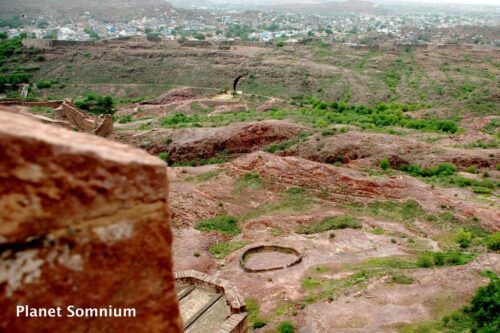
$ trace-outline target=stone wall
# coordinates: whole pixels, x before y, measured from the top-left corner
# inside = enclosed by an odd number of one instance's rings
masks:
[[[167,171],[164,162],[140,150],[94,136],[70,131],[40,123],[23,116],[0,111],[0,332],[182,332],[173,277],[171,251],[172,236],[168,220],[167,197]],[[69,304],[81,308],[132,308],[136,310],[136,317],[118,318],[67,318],[66,308]],[[61,307],[63,316],[59,318],[28,318],[16,316],[16,305],[27,305],[32,308]]]

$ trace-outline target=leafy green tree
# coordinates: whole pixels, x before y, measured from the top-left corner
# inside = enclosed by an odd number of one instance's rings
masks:
[[[97,114],[114,114],[114,102],[111,96],[100,96],[96,94],[89,94],[81,99],[75,101],[75,105],[79,108]]]

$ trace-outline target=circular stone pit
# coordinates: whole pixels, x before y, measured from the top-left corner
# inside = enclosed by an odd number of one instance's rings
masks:
[[[295,265],[301,262],[303,255],[293,248],[275,245],[259,245],[247,249],[240,257],[240,266],[247,272],[263,272],[284,269]]]

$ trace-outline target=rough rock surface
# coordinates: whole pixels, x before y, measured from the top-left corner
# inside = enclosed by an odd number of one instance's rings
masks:
[[[240,154],[252,152],[274,143],[291,139],[306,129],[304,126],[293,124],[285,121],[267,120],[268,121],[241,123],[233,124],[226,127],[206,128],[189,128],[170,130],[151,131],[144,134],[131,136],[120,132],[113,135],[114,139],[148,149],[149,153],[156,154],[163,151],[168,152],[171,162],[177,162],[211,158],[221,153],[234,154]]]
[[[302,126],[278,121],[261,121],[263,122],[237,124],[222,128],[209,129],[205,128],[193,129],[185,129],[175,132],[170,136],[172,143],[168,150],[170,158],[174,161],[201,158],[206,158],[214,156],[218,153],[224,152],[234,154],[251,152],[263,147],[272,143],[290,139],[305,129]]]
[[[263,104],[259,106],[256,110],[258,112],[264,112],[269,111],[274,109],[278,109],[283,106],[286,105],[286,102],[282,100],[274,98],[271,98]]]
[[[459,190],[454,191],[457,195],[443,189],[436,188],[410,176],[392,176],[385,178],[372,178],[362,172],[347,168],[338,168],[297,157],[282,157],[262,152],[256,152],[239,158],[233,161],[228,167],[232,171],[239,174],[247,172],[259,173],[262,177],[268,177],[279,179],[282,184],[319,190],[327,190],[333,195],[337,195],[339,201],[352,202],[359,200],[363,202],[370,199],[406,200],[410,198],[416,200],[424,207],[432,211],[440,205],[446,205],[454,209],[457,214],[465,217],[476,216],[480,218],[482,227],[492,230],[499,230],[498,220],[500,219],[500,214],[497,209],[482,203],[473,201],[468,198],[466,192]]]
[[[379,162],[382,158],[389,158],[393,167],[413,163],[428,167],[444,162],[453,163],[462,168],[470,166],[481,167],[493,167],[500,162],[500,157],[491,149],[472,150],[446,147],[424,143],[408,138],[393,135],[369,133],[352,131],[347,133],[325,138],[322,142],[322,147],[318,149],[318,143],[312,138],[292,148],[288,154],[297,155],[311,160],[332,163],[341,160],[345,163],[354,162],[358,165],[368,167]]]
[[[181,89],[176,89],[170,90],[164,94],[152,100],[144,102],[140,104],[157,104],[155,105],[170,103],[176,101],[181,101],[185,100],[192,99],[196,96],[194,92],[189,88],[179,88]]]
[[[162,161],[136,149],[96,137],[41,124],[22,116],[0,112],[0,275],[0,332],[180,332],[181,328],[172,271],[171,245],[172,237],[168,220],[166,167]],[[136,308],[136,318],[67,318],[65,308],[70,305],[85,308]],[[16,318],[16,308],[18,304],[35,308],[61,306],[63,318]]]

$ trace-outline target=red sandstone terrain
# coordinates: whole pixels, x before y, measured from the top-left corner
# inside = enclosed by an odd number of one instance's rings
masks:
[[[393,128],[393,133],[370,131],[355,125],[332,125],[328,130],[300,120],[300,111],[285,101],[274,99],[258,102],[246,96],[216,95],[198,95],[188,88],[173,90],[147,102],[122,106],[117,114],[124,122],[115,122],[113,132],[108,138],[141,148],[167,161],[170,186],[169,200],[173,239],[174,271],[196,270],[220,277],[235,284],[249,303],[261,309],[251,314],[267,324],[262,328],[255,327],[254,332],[262,332],[283,320],[292,320],[301,332],[398,332],[405,327],[441,317],[467,304],[477,288],[488,281],[480,273],[486,270],[500,272],[500,256],[486,246],[488,237],[500,231],[500,216],[498,190],[500,155],[496,145],[476,147],[475,142],[495,142],[498,129],[491,130],[491,124],[499,121],[497,116],[467,118],[460,122],[461,130],[456,133],[435,133],[405,128]],[[292,267],[267,272],[253,273],[243,270],[239,261],[245,250],[258,244],[291,247],[303,255],[302,261]],[[421,268],[419,258],[429,253],[460,253],[465,262]],[[401,171],[404,165],[414,165],[430,169],[444,163],[454,166],[453,176],[427,177]],[[259,268],[278,265],[292,259],[286,254],[271,253],[248,259],[249,265]],[[469,230],[474,240],[464,248],[455,240],[460,230]],[[447,113],[441,110],[418,110],[409,114],[414,119]],[[463,179],[494,185],[485,192],[465,183]],[[321,227],[327,221],[344,221],[347,225]],[[276,109],[290,110],[276,115]],[[235,225],[225,225],[232,218]]]
[[[196,270],[228,280],[238,287],[249,308],[249,327],[255,332],[273,332],[281,321],[292,320],[298,332],[418,332],[419,325],[442,318],[467,305],[479,286],[487,284],[483,271],[500,272],[499,250],[490,244],[500,232],[500,173],[498,85],[495,80],[500,73],[493,61],[480,60],[496,57],[494,50],[416,49],[414,53],[390,51],[377,53],[344,48],[319,49],[314,45],[279,49],[237,46],[224,50],[212,48],[184,48],[174,44],[120,43],[87,49],[54,48],[45,51],[46,64],[37,75],[61,75],[72,85],[43,91],[72,95],[91,89],[125,98],[117,107],[108,139],[141,149],[164,160],[168,166],[170,223],[173,228],[173,271]],[[301,253],[302,262],[284,269],[255,273],[245,271],[239,262],[246,250],[260,244],[290,247]],[[31,120],[93,133],[100,118],[83,112],[84,117],[59,119],[48,103],[49,108],[22,106],[1,106],[1,110],[30,116]],[[290,255],[268,253],[248,259],[253,268],[286,264]],[[407,68],[397,88],[390,92],[383,76],[399,60]],[[117,57],[128,64],[120,77],[135,83],[101,83],[101,75],[118,76],[112,69]],[[140,197],[145,185],[152,186],[162,179],[137,173],[133,187]],[[241,85],[242,93],[228,93],[227,86],[241,72],[250,72]],[[93,188],[73,194],[85,200],[103,189]],[[461,87],[471,79],[475,86],[474,92],[464,96]],[[128,162],[147,164],[144,154]],[[86,165],[83,160],[77,175],[85,178]],[[468,71],[450,71],[452,65],[466,67]],[[419,78],[421,86],[415,88],[412,74]],[[105,185],[110,179],[95,171]],[[121,152],[109,151],[108,158]],[[156,168],[162,162],[154,158]],[[23,169],[16,176],[23,178]]]

